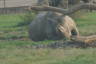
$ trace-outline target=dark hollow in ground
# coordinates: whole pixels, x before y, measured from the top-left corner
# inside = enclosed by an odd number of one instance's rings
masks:
[[[92,48],[96,47],[96,41],[91,43],[80,42],[76,41],[56,41],[58,42],[54,42],[46,45],[42,44],[37,45],[33,46],[35,45],[31,46],[34,48],[85,48],[92,47]]]

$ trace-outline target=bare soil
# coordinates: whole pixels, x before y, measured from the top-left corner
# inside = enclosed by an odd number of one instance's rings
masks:
[[[96,35],[91,35],[93,36],[82,36],[81,38],[81,36],[77,38],[73,38],[72,40],[64,41],[58,41],[45,45],[40,44],[32,47],[37,48],[85,48],[92,47],[92,48],[96,47]]]

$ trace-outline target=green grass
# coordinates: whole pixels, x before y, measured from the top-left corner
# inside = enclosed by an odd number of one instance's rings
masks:
[[[96,60],[95,62],[96,56],[96,49],[88,48],[90,49],[39,49],[25,48],[20,48],[13,47],[9,48],[6,48],[0,49],[0,64],[96,64]]]
[[[0,32],[1,36],[0,34],[0,39],[4,39],[19,38],[24,38],[28,39],[28,31],[27,33],[28,29],[28,26],[20,26],[22,27],[18,26],[17,27],[18,23],[23,22],[23,18],[22,17],[26,14],[11,14],[9,15],[0,15]],[[95,29],[96,23],[96,17],[95,19],[96,15],[96,12],[91,12],[93,13],[88,13],[84,15],[79,18],[75,18],[75,22],[77,23],[77,26],[81,35],[91,35],[96,34],[96,27]]]
[[[28,39],[28,31],[27,33],[28,29],[28,26],[18,26],[17,28],[18,23],[23,22],[24,21],[22,17],[26,14],[9,14],[7,15],[0,15],[0,32],[1,36],[0,34],[0,39],[4,39],[19,38],[24,38]],[[96,17],[95,19],[96,15],[96,12],[91,12],[93,13],[89,13],[85,14],[79,18],[75,18],[75,22],[77,23],[77,26],[81,35],[91,35],[96,34],[96,27],[95,29],[96,23]]]
[[[21,15],[22,16],[25,14],[11,14],[9,15],[0,15],[0,35],[1,33],[0,37],[1,39],[5,39],[16,38],[24,37],[28,38],[28,34],[27,31],[28,31],[27,28],[29,27],[16,27],[17,24],[22,21]]]
[[[96,12],[92,12],[94,13],[88,13],[79,18],[76,18],[75,20],[76,22],[81,35],[91,35],[96,34]]]
[[[24,15],[22,14],[12,14],[8,15],[0,15],[0,64],[96,64],[96,48],[77,49],[75,48],[58,49],[32,49],[32,45],[43,44],[47,44],[51,42],[54,42],[52,41],[47,41],[49,40],[39,42],[35,42],[31,41],[28,37],[28,26],[18,27],[16,27],[17,24],[22,21],[22,18],[20,16]],[[91,35],[96,34],[96,12],[94,12],[86,14],[79,18],[75,18],[76,23],[81,35]]]
[[[16,24],[22,20],[20,17],[21,16],[17,14],[13,15],[15,14],[12,14],[8,15],[0,15],[0,27],[8,27],[16,25]]]

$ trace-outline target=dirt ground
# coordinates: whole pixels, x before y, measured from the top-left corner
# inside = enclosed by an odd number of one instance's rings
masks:
[[[53,42],[46,45],[42,44],[44,45],[41,44],[33,46],[31,47],[36,48],[85,48],[92,47],[92,48],[96,47],[96,35],[91,35],[93,36],[87,36],[76,38],[78,39],[69,40],[63,41],[65,40]]]

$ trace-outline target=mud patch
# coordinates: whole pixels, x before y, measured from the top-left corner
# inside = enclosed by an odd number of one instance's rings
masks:
[[[56,41],[58,42],[53,42],[49,44],[45,45],[43,44],[36,45],[34,46],[33,44],[32,48],[85,48],[92,47],[96,47],[96,42],[88,43],[75,41]]]

